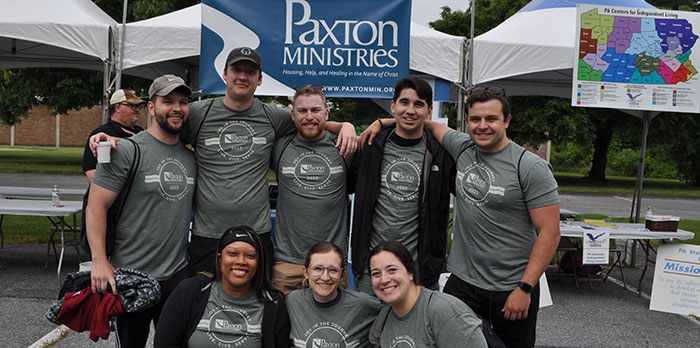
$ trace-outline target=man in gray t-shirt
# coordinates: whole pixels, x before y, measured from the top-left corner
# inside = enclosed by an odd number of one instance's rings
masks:
[[[556,182],[548,163],[509,140],[505,132],[511,121],[508,102],[504,90],[498,87],[475,88],[468,97],[468,112],[467,123],[470,135],[460,133],[438,124],[426,124],[457,163],[456,198],[452,246],[448,260],[448,269],[452,274],[443,290],[465,301],[476,313],[490,321],[496,333],[508,347],[534,347],[539,294],[538,280],[550,262],[560,239],[559,224],[559,202]]]
[[[346,177],[347,167],[350,160],[343,158],[335,147],[335,137],[324,130],[328,115],[325,96],[319,86],[298,87],[294,97],[291,117],[297,129],[297,133],[277,139],[274,147],[271,164],[277,175],[278,188],[277,209],[274,248],[273,284],[287,296],[292,290],[301,288],[304,277],[303,270],[305,256],[310,247],[321,241],[330,242],[347,251],[348,237]]]
[[[191,92],[182,79],[173,75],[165,75],[155,79],[149,90],[148,110],[152,118],[151,124],[147,130],[131,137],[129,141],[121,141],[111,155],[111,163],[99,163],[92,180],[86,215],[86,230],[92,258],[91,286],[93,291],[106,292],[108,284],[116,294],[116,286],[113,273],[115,267],[134,268],[148,273],[160,283],[161,291],[160,302],[156,306],[133,313],[126,313],[117,317],[116,331],[121,345],[131,347],[144,347],[147,341],[151,320],[157,325],[162,305],[180,281],[188,277],[186,249],[191,206],[197,169],[193,155],[179,140],[178,133],[189,113],[188,99]],[[107,212],[122,190],[128,189],[119,220],[114,231],[114,248],[110,259],[106,254],[106,238]],[[131,186],[126,186],[131,176]]]
[[[432,136],[424,131],[424,122],[432,116],[432,89],[428,83],[414,76],[397,81],[391,106],[396,124],[382,128],[371,146],[367,145],[353,160],[350,180],[351,192],[355,192],[355,210],[352,235],[352,257],[353,269],[357,278],[356,289],[374,296],[366,266],[369,251],[382,241],[397,240],[407,247],[417,265],[419,282],[429,288],[437,289],[437,282],[445,264],[447,225],[449,213],[449,196],[454,187],[454,162]]]

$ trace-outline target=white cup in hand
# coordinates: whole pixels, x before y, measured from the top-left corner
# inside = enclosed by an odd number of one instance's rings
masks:
[[[98,163],[110,163],[111,159],[111,142],[109,141],[102,141],[104,142],[99,142],[97,145],[97,157]]]

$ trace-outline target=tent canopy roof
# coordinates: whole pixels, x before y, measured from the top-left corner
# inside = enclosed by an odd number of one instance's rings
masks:
[[[0,68],[43,67],[73,67],[102,69],[102,62],[109,58],[109,42],[110,28],[114,28],[117,23],[90,0],[63,0],[59,1],[39,0],[22,0],[3,7],[0,13]]]

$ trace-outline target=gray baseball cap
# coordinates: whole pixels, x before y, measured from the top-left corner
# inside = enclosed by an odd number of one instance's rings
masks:
[[[256,50],[249,47],[239,47],[230,51],[227,57],[226,62],[226,67],[235,63],[246,60],[251,62],[255,64],[259,69],[263,69],[262,68],[261,58],[259,54]]]
[[[161,96],[165,96],[167,95],[176,89],[180,88],[186,96],[190,96],[192,92],[189,86],[186,85],[183,79],[175,75],[170,74],[166,74],[159,77],[154,80],[149,89],[149,99],[153,99],[155,95]]]

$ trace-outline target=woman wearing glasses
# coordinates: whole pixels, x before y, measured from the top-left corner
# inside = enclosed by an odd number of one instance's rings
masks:
[[[243,226],[228,229],[218,241],[216,258],[214,279],[200,275],[183,281],[170,296],[165,304],[157,326],[154,347],[225,347],[286,348],[290,346],[289,340],[290,324],[282,294],[272,288],[260,238],[251,228]]]
[[[391,304],[381,311],[370,331],[369,340],[374,346],[381,347],[403,346],[418,347],[435,347],[439,348],[458,347],[471,347],[486,348],[487,344],[481,330],[481,321],[468,306],[455,297],[419,286],[415,282],[416,266],[409,252],[399,241],[382,241],[369,254],[369,272],[375,294],[384,302]]]
[[[327,242],[319,242],[311,247],[306,256],[304,267],[304,277],[310,287],[293,291],[287,299],[287,305],[291,321],[291,337],[293,341],[294,347],[371,347],[368,338],[368,333],[373,321],[382,306],[376,298],[363,293],[346,290],[339,286],[345,277],[346,271],[345,267],[347,263],[342,251],[334,244]]]

